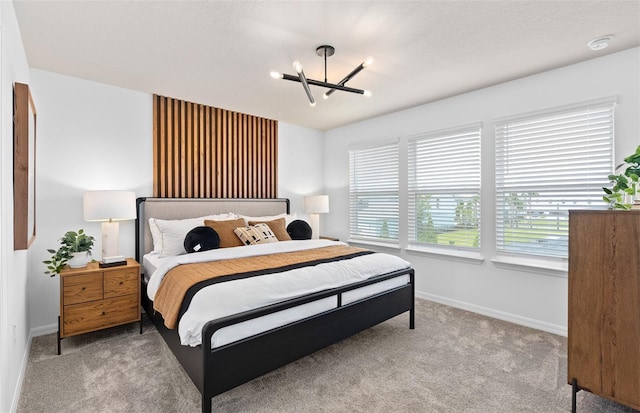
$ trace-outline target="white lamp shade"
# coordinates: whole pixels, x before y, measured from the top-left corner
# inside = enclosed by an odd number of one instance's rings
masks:
[[[318,195],[314,196],[306,196],[304,199],[304,209],[306,213],[312,213],[316,214],[329,212],[329,199],[328,195]]]
[[[103,191],[92,191],[84,193],[83,201],[84,217],[85,221],[115,221],[136,219],[136,214],[135,201],[136,197],[134,192],[130,191],[116,191],[107,190]]]

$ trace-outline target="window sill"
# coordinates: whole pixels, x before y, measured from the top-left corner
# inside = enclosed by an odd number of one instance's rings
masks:
[[[374,247],[379,247],[399,251],[401,247],[397,244],[380,242],[365,240],[357,239],[349,239],[347,244],[354,245],[360,245]]]
[[[412,255],[425,255],[433,257],[446,259],[479,265],[484,262],[484,258],[480,252],[450,249],[416,246],[410,246],[405,250]]]
[[[567,277],[568,267],[568,261],[565,259],[551,260],[553,259],[542,259],[511,256],[498,256],[491,260],[496,266],[508,269],[514,269],[522,271],[525,271],[565,278]]]

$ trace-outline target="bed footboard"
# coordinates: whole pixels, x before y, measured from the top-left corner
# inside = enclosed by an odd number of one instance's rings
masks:
[[[212,404],[211,398],[215,396],[287,364],[405,312],[410,311],[409,327],[413,330],[415,321],[414,294],[414,270],[411,269],[388,274],[357,285],[340,288],[314,294],[274,305],[209,322],[203,328],[202,362],[203,366],[202,412],[211,412]],[[211,349],[211,340],[214,333],[223,327],[334,295],[338,297],[338,307],[278,328],[223,346]],[[342,293],[359,287],[399,276],[408,273],[411,281],[407,284],[345,305],[340,304]]]

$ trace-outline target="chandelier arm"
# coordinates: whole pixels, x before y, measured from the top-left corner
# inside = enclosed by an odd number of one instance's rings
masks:
[[[337,84],[343,87],[345,83],[350,80],[357,74],[366,67],[364,62],[363,62],[351,72],[347,75],[339,82]],[[325,96],[330,96],[335,90],[335,88],[325,92]]]
[[[365,91],[361,89],[358,89],[344,86],[344,85],[335,84],[319,81],[311,79],[307,79],[309,84],[313,85],[327,88],[332,89],[359,94],[364,94]]]
[[[315,100],[310,90],[309,85],[309,84],[303,71],[302,70],[299,74],[299,78],[311,104],[313,107],[315,104]]]
[[[316,80],[307,78],[305,78],[306,82],[310,85],[318,86],[337,90],[359,94],[364,94],[365,91],[361,89],[352,88],[342,85],[338,84],[334,84]],[[292,81],[303,83],[301,82],[303,81],[299,78],[300,77],[282,73],[282,79]]]

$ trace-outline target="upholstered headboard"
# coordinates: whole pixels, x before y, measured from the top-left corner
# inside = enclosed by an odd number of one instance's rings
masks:
[[[137,198],[136,236],[136,259],[141,262],[142,257],[153,249],[151,234],[148,219],[155,218],[168,220],[198,217],[208,215],[232,212],[243,215],[252,216],[258,216],[275,215],[283,213],[289,213],[289,200],[284,198],[268,199],[227,199],[209,198],[205,199],[183,198]]]

